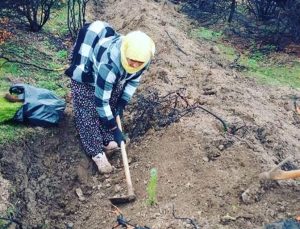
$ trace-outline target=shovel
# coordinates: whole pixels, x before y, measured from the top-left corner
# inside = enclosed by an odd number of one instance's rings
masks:
[[[259,176],[260,179],[265,180],[280,180],[293,179],[300,178],[300,169],[296,170],[285,171],[280,169],[280,167],[288,161],[291,159],[289,158],[286,159],[277,165],[277,166],[266,172],[261,173]]]
[[[127,196],[115,197],[109,198],[109,199],[113,205],[123,204],[127,203],[132,202],[136,199],[136,196],[135,196],[132,183],[129,169],[128,160],[124,141],[122,141],[120,147],[121,147],[121,151],[122,157],[125,173],[126,180],[127,184],[128,194]],[[117,124],[119,129],[122,131],[121,121],[119,116],[117,116],[116,119]]]

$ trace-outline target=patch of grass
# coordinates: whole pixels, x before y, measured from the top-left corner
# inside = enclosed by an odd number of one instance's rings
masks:
[[[217,46],[222,54],[226,57],[225,58],[231,61],[235,61],[234,60],[236,57],[236,50],[232,47],[231,46],[219,43],[218,45],[217,43]]]
[[[17,111],[21,108],[23,104],[18,102],[19,103],[13,103],[9,102],[2,96],[0,96],[0,123],[10,120],[14,117]]]
[[[289,62],[287,61],[284,65],[283,63],[279,64],[274,60],[267,55],[266,55],[261,52],[257,51],[249,55],[242,55],[239,61],[241,65],[246,67],[247,71],[246,70],[247,75],[257,77],[260,82],[272,85],[276,85],[280,86],[282,85],[289,86],[293,88],[300,88],[300,63],[295,61],[296,62]]]
[[[16,139],[21,138],[24,134],[25,136],[25,132],[22,132],[26,129],[25,128],[24,126],[11,123],[12,124],[1,124],[0,127],[0,144],[7,143],[7,142],[16,141]]]
[[[66,60],[68,56],[68,54],[67,50],[61,50],[57,52],[56,57],[61,60]]]
[[[252,60],[251,66],[250,64],[249,66],[249,73],[259,78],[262,82],[274,85],[287,85],[293,88],[300,88],[300,63],[294,63],[290,65],[280,66],[274,64],[273,66],[265,66],[260,63],[256,61],[256,62]]]
[[[216,32],[210,29],[204,27],[200,27],[196,29],[193,29],[190,34],[191,36],[192,37],[196,38],[200,38],[211,41],[216,41],[220,40],[220,39],[223,35],[223,33],[221,32]]]
[[[0,76],[3,75],[9,74],[12,75],[18,75],[20,73],[19,69],[19,65],[15,63],[10,63],[6,62],[5,64],[1,64],[0,72]]]
[[[254,43],[250,46],[252,46],[251,53],[247,54],[241,54],[236,64],[239,64],[246,74],[250,76],[257,77],[260,82],[268,84],[276,85],[280,86],[281,85],[289,86],[293,88],[300,88],[300,62],[295,62],[291,63],[288,61],[279,64],[271,58],[269,58],[269,55],[275,52],[276,47],[272,45],[266,45],[260,49],[254,48],[258,46]],[[192,38],[201,39],[214,42],[217,46],[224,57],[231,62],[236,61],[239,51],[229,44],[222,43],[221,39],[224,36],[222,31],[216,32],[210,29],[202,27],[191,30],[190,35]],[[282,55],[279,52],[278,55]]]
[[[6,122],[8,123],[2,124],[0,126],[0,144],[5,144],[10,143],[8,144],[15,143],[21,141],[23,141],[23,139],[34,138],[42,132],[49,131],[46,129],[39,129],[35,127],[32,127],[24,125],[11,122]]]

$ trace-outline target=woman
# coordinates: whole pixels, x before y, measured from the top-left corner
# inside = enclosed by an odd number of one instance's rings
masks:
[[[107,22],[97,21],[92,23],[85,25],[79,32],[74,48],[70,67],[66,70],[66,74],[71,78],[71,88],[76,125],[85,152],[90,156],[96,164],[100,173],[110,173],[113,169],[106,156],[105,152],[112,150],[120,146],[121,141],[125,140],[121,131],[117,126],[115,119],[116,115],[122,115],[123,110],[132,97],[140,81],[141,75],[148,67],[155,51],[155,45],[151,38],[141,31],[137,31],[131,32],[124,36],[116,32]]]

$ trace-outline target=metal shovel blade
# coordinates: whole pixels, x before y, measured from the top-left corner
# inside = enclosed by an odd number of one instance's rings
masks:
[[[110,202],[114,205],[117,205],[129,203],[135,201],[136,197],[135,195],[130,195],[126,196],[116,197],[109,198]]]

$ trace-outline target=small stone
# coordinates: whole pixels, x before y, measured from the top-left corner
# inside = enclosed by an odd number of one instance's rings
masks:
[[[104,182],[109,183],[113,180],[109,178],[109,179],[104,180],[106,181]]]
[[[156,217],[158,217],[162,215],[158,212],[156,213],[155,214]]]
[[[189,182],[184,186],[188,188],[192,188],[194,186]]]
[[[79,188],[78,187],[75,191],[80,201],[84,201],[85,200],[85,196],[84,198],[83,193],[81,189]]]
[[[202,158],[203,161],[208,162],[209,162],[209,158],[205,156],[205,157]]]
[[[104,186],[107,188],[111,187],[111,185],[112,184],[108,183]]]
[[[152,218],[150,219],[155,219],[159,217],[161,214],[160,213],[156,213],[150,217]]]
[[[100,190],[102,188],[102,184],[98,184],[100,185],[97,185],[97,189]]]
[[[73,229],[74,225],[72,222],[68,222],[70,223],[66,223],[66,229]]]
[[[285,206],[280,206],[278,210],[280,212],[286,212],[286,210]]]
[[[231,216],[227,214],[228,215],[226,215],[220,218],[222,219],[220,220],[222,224],[226,224],[230,222],[231,221],[235,221],[236,219],[236,218]]]
[[[171,199],[175,199],[177,196],[177,194],[171,194]]]
[[[241,196],[243,202],[247,204],[251,203],[252,201],[251,202],[250,190],[248,189],[244,191]]]
[[[218,146],[218,148],[221,152],[222,151],[225,149],[225,146],[221,144],[221,145]]]
[[[128,164],[131,164],[133,160],[132,160],[131,156],[129,159],[128,157]]]
[[[116,186],[115,184],[115,189],[114,187],[115,192],[120,192],[121,190],[121,186],[117,184]]]

